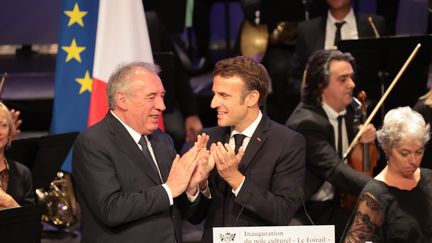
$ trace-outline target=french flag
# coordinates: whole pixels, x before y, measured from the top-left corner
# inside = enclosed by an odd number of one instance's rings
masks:
[[[94,63],[93,70],[93,88],[90,99],[88,123],[89,126],[94,124],[101,120],[107,113],[106,84],[112,72],[116,69],[119,64],[135,61],[143,61],[153,63],[153,59],[144,11],[141,0],[130,0],[126,1],[110,0],[100,0],[98,21],[96,35],[96,42]]]

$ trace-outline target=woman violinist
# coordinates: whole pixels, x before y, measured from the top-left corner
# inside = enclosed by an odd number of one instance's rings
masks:
[[[431,211],[432,205],[432,170],[419,168],[424,151],[424,147],[430,137],[430,130],[421,115],[407,107],[390,110],[385,117],[382,129],[377,132],[377,138],[387,157],[387,166],[372,180],[367,184],[360,195],[358,202],[344,236],[343,242],[363,242],[367,241],[378,242],[432,242],[432,215]]]

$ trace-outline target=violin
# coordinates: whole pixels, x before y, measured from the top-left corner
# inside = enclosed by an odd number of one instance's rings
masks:
[[[372,171],[376,164],[378,157],[377,147],[374,143],[364,144],[359,143],[355,146],[351,152],[348,160],[348,164],[352,166],[356,171],[360,171],[367,175],[371,177],[372,175]],[[362,125],[366,121],[367,115],[367,107],[366,102],[367,96],[364,91],[360,91],[357,98],[360,103],[361,121]]]
[[[378,151],[377,147],[374,143],[364,144],[359,143],[354,146],[349,155],[347,162],[347,164],[357,171],[361,172],[365,175],[372,177],[373,175],[373,170],[377,164],[378,158]],[[363,124],[366,120],[367,116],[367,108],[368,108],[366,104],[367,96],[364,91],[360,91],[355,101],[358,102],[359,106],[358,114],[359,118],[359,123]],[[341,204],[343,208],[349,209],[353,209],[357,201],[357,197],[351,194],[347,193],[343,193],[341,199]]]

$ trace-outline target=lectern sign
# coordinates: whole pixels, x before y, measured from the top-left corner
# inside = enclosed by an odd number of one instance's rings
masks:
[[[333,225],[322,225],[320,226],[278,226],[256,227],[217,227],[213,228],[213,242],[216,243],[220,242],[221,243],[335,243],[335,230]]]

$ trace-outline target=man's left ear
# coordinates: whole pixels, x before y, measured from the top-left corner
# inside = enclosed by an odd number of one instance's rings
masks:
[[[247,101],[247,105],[250,107],[257,105],[259,100],[260,95],[258,91],[256,90],[252,90],[254,91],[251,91],[248,95],[246,99]]]

